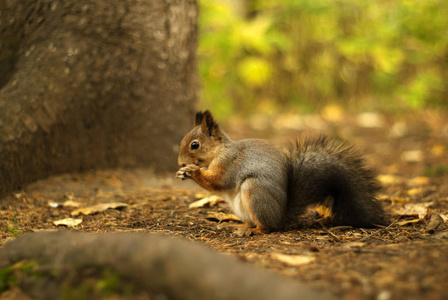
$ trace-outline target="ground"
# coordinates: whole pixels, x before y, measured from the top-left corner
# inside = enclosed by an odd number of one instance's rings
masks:
[[[302,225],[295,230],[243,237],[236,237],[229,228],[220,229],[222,224],[235,223],[227,204],[223,202],[214,203],[191,209],[189,204],[211,195],[196,187],[190,182],[177,180],[172,176],[154,176],[153,171],[144,169],[124,170],[105,170],[61,175],[36,182],[0,201],[1,246],[26,232],[57,229],[91,232],[155,232],[178,236],[203,243],[219,252],[236,257],[270,271],[281,274],[347,299],[447,299],[446,283],[448,279],[448,235],[443,222],[433,223],[448,214],[448,130],[448,115],[438,111],[428,111],[400,116],[386,116],[382,114],[367,114],[349,115],[337,107],[328,107],[322,114],[303,117],[289,115],[273,118],[258,116],[245,119],[234,119],[222,125],[232,138],[255,137],[267,138],[278,144],[286,143],[291,138],[316,134],[323,131],[348,141],[365,154],[368,165],[376,169],[384,188],[378,197],[394,221],[391,226],[372,229],[358,229],[347,227],[327,227],[312,212],[306,216]],[[94,213],[84,211],[85,215],[71,215],[78,209],[101,203],[117,203],[118,207]],[[56,226],[54,222],[65,218],[81,219],[81,223],[73,227]]]

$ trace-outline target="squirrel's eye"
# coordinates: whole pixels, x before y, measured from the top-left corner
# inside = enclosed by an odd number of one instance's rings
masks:
[[[191,149],[194,150],[199,148],[199,142],[195,141],[191,143]]]

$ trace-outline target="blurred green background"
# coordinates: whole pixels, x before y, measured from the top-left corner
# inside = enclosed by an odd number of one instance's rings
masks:
[[[236,113],[276,113],[291,109],[307,112],[319,110],[328,104],[335,104],[349,110],[407,111],[431,107],[448,107],[448,0],[393,0],[371,1],[347,0],[199,0],[200,14],[199,68],[201,79],[201,107],[212,109],[219,117],[224,118]]]

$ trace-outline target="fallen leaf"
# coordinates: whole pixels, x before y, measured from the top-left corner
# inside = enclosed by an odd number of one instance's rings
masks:
[[[438,144],[434,145],[431,149],[432,154],[436,156],[441,156],[445,154],[446,150],[444,145],[442,144]]]
[[[423,203],[413,203],[407,204],[403,207],[396,211],[396,214],[401,216],[404,217],[412,216],[416,216],[420,219],[422,219],[426,216],[428,209],[433,203],[434,202],[427,202]]]
[[[82,223],[82,219],[65,218],[65,219],[58,220],[53,222],[53,224],[57,226],[61,225],[69,227],[74,227]]]
[[[393,197],[390,199],[394,202],[408,202],[409,200],[409,198],[399,197]]]
[[[344,120],[345,116],[344,110],[340,105],[332,104],[328,104],[322,109],[321,114],[324,119],[331,122],[340,122]]]
[[[446,224],[445,224],[443,219],[440,215],[436,214],[432,214],[430,217],[429,221],[425,228],[428,233],[433,234],[434,234],[436,230],[439,231],[447,228]]]
[[[29,231],[34,232],[55,232],[59,230],[54,228],[48,229],[35,229],[31,228],[33,229],[29,229]]]
[[[62,203],[63,208],[64,207],[79,207],[81,204],[78,202],[72,200],[68,200]]]
[[[290,266],[294,266],[295,267],[311,263],[311,262],[315,261],[315,257],[314,256],[306,255],[287,255],[279,253],[272,253],[270,257]]]
[[[63,196],[69,200],[74,200],[74,193],[67,193]]]
[[[414,186],[420,186],[429,184],[430,180],[428,177],[421,176],[411,179],[408,183],[409,185]]]
[[[387,195],[383,194],[381,194],[377,196],[377,200],[380,201],[386,201],[391,200],[391,197]]]
[[[60,203],[59,203],[52,201],[48,201],[48,205],[52,208],[56,208],[60,206]]]
[[[200,199],[208,197],[204,194],[198,193],[196,193],[195,196],[196,199]]]
[[[18,199],[22,198],[23,194],[21,193],[13,193],[14,197],[17,199]]]
[[[236,215],[232,214],[227,214],[220,212],[216,212],[218,213],[210,213],[206,218],[207,220],[214,221],[222,222],[225,221],[240,221],[240,220]]]
[[[408,151],[402,152],[401,159],[407,162],[412,163],[421,162],[423,159],[423,151],[419,150],[412,150]]]
[[[393,184],[398,182],[401,180],[396,176],[388,174],[378,175],[378,180],[383,184]]]
[[[63,207],[79,207],[81,204],[78,202],[71,200],[66,200],[65,202],[61,203],[60,203],[53,201],[48,201],[48,205],[52,208]]]
[[[424,219],[413,219],[411,220],[407,220],[401,221],[396,223],[396,225],[401,226],[403,226],[411,224],[415,224],[419,223]]]
[[[409,200],[409,198],[397,197],[398,196],[390,197],[392,196],[382,194],[377,197],[377,200],[382,201],[402,202],[408,202]]]
[[[408,132],[408,127],[406,123],[402,122],[397,122],[390,128],[389,135],[392,138],[400,138],[407,134]]]
[[[448,239],[448,233],[447,231],[444,231],[437,233],[433,235],[433,238],[440,239]]]
[[[444,214],[439,214],[439,215],[445,222],[448,221],[448,215]]]
[[[369,128],[380,128],[384,126],[384,122],[383,118],[380,114],[371,112],[360,113],[356,118],[357,122],[360,127]]]
[[[215,206],[219,203],[224,202],[224,199],[221,197],[214,195],[213,196],[207,197],[194,202],[189,205],[189,208],[194,208],[211,207]]]
[[[359,248],[364,246],[366,244],[363,242],[348,242],[343,244],[343,247],[348,248]]]
[[[110,209],[114,209],[123,208],[128,206],[126,203],[114,202],[110,203],[107,203],[99,204],[88,207],[78,209],[72,212],[71,213],[72,216],[76,216],[81,214],[88,215],[94,214],[100,212]]]
[[[414,196],[420,194],[421,194],[425,191],[420,187],[419,188],[415,188],[413,189],[407,190],[407,194],[410,196]]]

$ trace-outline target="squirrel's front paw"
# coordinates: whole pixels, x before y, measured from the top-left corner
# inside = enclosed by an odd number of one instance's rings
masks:
[[[199,167],[196,165],[192,164],[181,168],[179,170],[176,174],[176,178],[178,178],[184,180],[192,177],[194,173],[195,172],[199,170]]]

